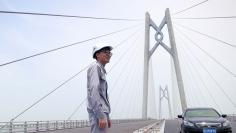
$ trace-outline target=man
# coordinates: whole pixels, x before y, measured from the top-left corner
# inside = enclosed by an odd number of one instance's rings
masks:
[[[93,48],[93,58],[97,60],[97,62],[90,66],[90,67],[87,72],[87,98],[88,102],[87,109],[89,115],[89,119],[91,124],[91,133],[107,133],[107,129],[111,127],[111,122],[109,117],[110,111],[110,105],[108,96],[107,91],[108,87],[106,79],[106,74],[105,65],[109,62],[112,55],[111,50],[113,49],[110,45],[99,44]]]

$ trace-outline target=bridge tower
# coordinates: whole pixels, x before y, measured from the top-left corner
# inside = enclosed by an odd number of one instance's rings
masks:
[[[169,114],[169,118],[172,118],[172,112],[170,102],[170,98],[168,88],[166,85],[165,89],[162,89],[161,85],[159,88],[159,119],[163,119],[161,117],[162,110],[162,106],[161,105],[163,99],[164,101],[164,97],[168,102]]]
[[[177,79],[178,89],[179,91],[181,104],[182,110],[183,112],[187,107],[187,105],[185,95],[183,82],[180,68],[177,50],[175,40],[170,13],[168,7],[165,12],[165,15],[159,27],[154,23],[150,17],[149,13],[146,13],[145,16],[145,37],[144,56],[144,64],[143,83],[143,94],[142,113],[142,117],[143,119],[147,119],[147,115],[148,95],[148,88],[149,62],[152,55],[155,51],[158,46],[161,45],[172,57],[174,64]],[[170,48],[162,42],[163,38],[163,34],[161,30],[166,24],[167,26],[169,36],[170,44],[171,47]],[[150,27],[152,27],[156,32],[155,36],[156,44],[152,47],[154,48],[150,49],[150,45],[149,41],[150,37]]]

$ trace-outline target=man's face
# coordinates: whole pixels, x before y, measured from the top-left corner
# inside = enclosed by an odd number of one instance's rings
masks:
[[[96,55],[97,56],[97,60],[104,65],[108,63],[109,63],[110,59],[112,55],[112,52],[111,54],[110,49],[103,49],[99,51]]]

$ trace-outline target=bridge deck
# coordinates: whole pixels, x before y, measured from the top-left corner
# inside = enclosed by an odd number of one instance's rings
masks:
[[[113,124],[112,126],[113,127],[109,129],[109,133],[132,133],[136,130],[147,126],[157,122],[161,120],[149,120],[145,121],[141,120],[143,121],[136,121],[124,123],[117,124]],[[180,131],[180,120],[178,119],[170,119],[165,121],[164,133],[179,133]],[[89,133],[90,129],[90,127],[82,127],[80,128],[63,129],[59,130],[52,130],[56,128],[54,128],[50,131],[43,132],[46,133]],[[236,121],[234,120],[235,121],[231,121],[232,129],[232,133],[236,133]],[[6,133],[5,131],[4,133]],[[0,132],[1,133],[1,130]]]
[[[143,121],[135,122],[125,123],[117,124],[113,124],[111,129],[109,129],[109,133],[131,133],[136,130],[143,127],[153,123],[157,121],[155,120],[151,120],[149,121]],[[174,120],[166,120],[165,124],[164,133],[179,133],[180,129],[180,122],[176,119]],[[89,133],[90,127],[88,127],[84,128],[68,129],[62,130],[52,131],[44,132],[47,133]],[[232,126],[232,133],[236,133],[236,122],[231,122]]]
[[[133,122],[117,124],[113,124],[112,126],[113,127],[109,129],[109,133],[132,133],[134,131],[143,127],[151,124],[157,122],[157,120],[150,120],[148,121],[143,121]],[[46,133],[89,133],[90,129],[90,127],[87,127],[85,128],[68,129],[62,130],[51,131],[43,132]]]

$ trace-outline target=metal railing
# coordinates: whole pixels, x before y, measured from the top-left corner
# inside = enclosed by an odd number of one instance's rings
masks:
[[[90,126],[90,122],[87,120],[55,120],[53,121],[31,121],[13,122],[0,122],[0,133],[21,133],[40,132],[57,130],[65,129],[80,128],[88,127]],[[112,120],[112,124],[116,124],[133,122],[140,121],[146,121],[143,119],[115,119],[117,120]],[[2,127],[4,128],[1,128]]]
[[[236,122],[236,114],[228,114],[227,117],[228,120],[232,122]]]
[[[4,126],[1,130],[0,128],[0,133],[20,133],[37,132],[45,131],[56,130],[62,129],[79,128],[89,126],[91,126],[90,125],[89,121],[83,120],[85,121],[71,120],[67,121],[63,120],[59,120],[57,121],[34,121],[16,122],[2,122],[0,123],[0,127]]]

